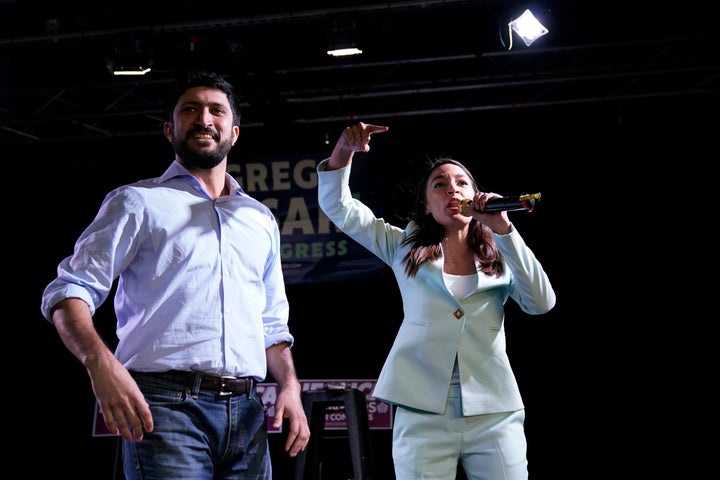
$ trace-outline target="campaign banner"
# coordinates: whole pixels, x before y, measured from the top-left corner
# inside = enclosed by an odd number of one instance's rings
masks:
[[[326,152],[315,155],[287,155],[259,157],[237,161],[229,160],[227,170],[239,183],[245,192],[268,206],[276,217],[280,229],[281,241],[281,254],[284,276],[286,284],[294,284],[370,278],[381,273],[384,265],[380,260],[335,227],[319,207],[317,195],[317,164],[327,156]],[[350,186],[354,197],[360,199],[380,217],[382,213],[383,200],[382,177],[377,171],[370,176],[361,170],[353,173]]]
[[[392,429],[392,405],[370,396],[377,380],[335,380],[300,380],[302,391],[329,389],[335,390],[347,388],[361,390],[366,396],[368,420],[370,429]],[[281,429],[274,429],[272,425],[275,414],[274,406],[278,390],[278,385],[274,383],[262,383],[257,386],[258,393],[262,400],[268,413],[267,425],[269,433],[280,433]],[[324,430],[347,430],[347,425],[344,407],[339,405],[326,407]]]
[[[281,252],[284,277],[287,284],[322,282],[368,278],[381,273],[384,265],[380,260],[336,228],[319,207],[317,195],[317,164],[327,156],[326,152],[315,155],[277,155],[247,159],[238,162],[230,161],[227,168],[247,194],[267,205],[274,214],[280,228]],[[374,211],[377,216],[382,216],[382,178],[376,175],[369,181],[364,179],[363,175],[356,175],[350,185],[354,195]]]
[[[393,421],[393,411],[390,404],[374,398],[371,394],[376,384],[376,380],[368,379],[321,379],[317,380],[300,380],[302,391],[322,389],[339,389],[346,388],[357,389],[366,394],[368,420],[370,429],[376,430],[391,429]],[[282,427],[276,429],[272,426],[275,414],[274,407],[278,392],[278,384],[269,382],[257,384],[257,391],[267,412],[267,425],[269,433],[281,433]],[[343,430],[347,429],[346,417],[342,406],[330,406],[326,409],[325,424],[325,430]],[[103,418],[96,401],[94,409],[92,437],[116,436],[107,430]]]

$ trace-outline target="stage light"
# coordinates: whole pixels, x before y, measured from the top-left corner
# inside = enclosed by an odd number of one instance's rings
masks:
[[[327,51],[328,55],[337,57],[342,56],[346,56],[362,54],[362,50],[355,47],[350,47],[346,48],[332,48]]]
[[[327,55],[338,57],[363,54],[362,50],[358,48],[357,33],[354,21],[345,16],[336,19],[332,19],[330,30],[328,36],[328,46]]]
[[[151,67],[153,63],[148,39],[137,35],[131,35],[127,36],[121,35],[114,39],[114,47],[112,53],[107,61],[106,66],[109,72],[116,76],[140,76],[145,75],[151,71]]]
[[[510,45],[509,49],[512,48],[512,32],[515,32],[524,42],[528,46],[529,46],[540,37],[548,33],[550,31],[543,25],[542,25],[529,9],[526,9],[521,16],[509,22],[508,26],[510,30]]]
[[[151,71],[151,67],[136,66],[138,67],[117,67],[113,65],[112,68],[112,74],[116,76],[141,76],[146,74]]]

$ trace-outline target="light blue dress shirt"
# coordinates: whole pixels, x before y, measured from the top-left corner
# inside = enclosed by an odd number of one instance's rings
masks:
[[[189,172],[175,160],[162,176],[119,187],[106,196],[95,218],[76,241],[73,254],[58,264],[58,277],[46,287],[42,297],[41,313],[51,322],[51,308],[65,298],[74,297],[85,300],[93,314],[109,295],[114,281],[118,280],[114,303],[117,320],[116,333],[119,341],[114,355],[128,370],[143,371],[190,370],[221,375],[252,376],[259,381],[265,378],[267,371],[265,348],[280,342],[294,343],[288,327],[289,308],[282,273],[278,223],[268,207],[247,195],[233,177],[226,173],[226,181],[230,194],[213,201]]]
[[[477,273],[476,287],[461,298],[456,298],[448,287],[443,274],[443,258],[422,266],[415,277],[409,277],[402,262],[410,247],[402,244],[409,234],[419,226],[411,221],[404,229],[394,226],[375,216],[371,209],[353,197],[348,184],[351,166],[326,172],[327,158],[318,165],[319,205],[332,222],[349,236],[374,254],[393,270],[402,299],[404,317],[373,391],[374,397],[387,402],[429,412],[444,413],[456,357],[458,364],[463,416],[514,411],[524,407],[518,386],[506,352],[504,324],[504,303],[511,297],[524,312],[536,315],[548,312],[556,303],[555,293],[542,266],[514,228],[508,235],[494,235],[496,244],[503,256],[506,271],[499,277]]]

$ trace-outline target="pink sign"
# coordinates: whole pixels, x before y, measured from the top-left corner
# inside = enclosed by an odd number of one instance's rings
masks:
[[[342,389],[346,388],[357,389],[366,394],[368,418],[370,429],[392,429],[392,408],[390,404],[376,399],[371,395],[377,380],[364,379],[360,380],[344,379],[346,380],[328,379],[326,380],[300,380],[302,391],[325,389]],[[277,397],[278,387],[276,383],[261,383],[256,386],[258,394],[266,408],[268,416],[267,421],[269,433],[278,433],[282,430],[272,428],[272,422],[274,418],[274,405]],[[325,430],[342,430],[347,428],[344,408],[340,406],[331,406],[326,409],[325,424]],[[114,436],[106,429],[103,417],[96,402],[93,421],[93,437]]]
[[[366,394],[368,419],[370,429],[392,429],[392,408],[390,404],[376,399],[371,395],[377,380],[333,380],[300,380],[302,391],[313,390],[350,388],[359,390]],[[274,404],[277,397],[277,383],[263,383],[257,385],[257,390],[268,413],[268,433],[278,433],[282,429],[272,429],[272,422],[274,415]],[[325,430],[339,430],[348,429],[343,406],[330,406],[326,408],[325,423]]]

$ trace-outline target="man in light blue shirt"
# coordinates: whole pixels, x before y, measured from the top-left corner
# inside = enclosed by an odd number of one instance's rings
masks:
[[[291,351],[294,339],[288,328],[289,309],[281,266],[279,229],[273,214],[265,205],[247,195],[227,171],[227,155],[239,137],[239,107],[231,84],[214,73],[191,73],[179,80],[171,96],[163,132],[175,151],[175,159],[163,175],[117,188],[106,196],[96,216],[76,242],[73,253],[58,265],[58,276],[44,290],[41,308],[44,317],[54,324],[64,344],[85,366],[108,430],[123,437],[124,472],[127,479],[272,479],[264,406],[254,387],[270,373],[281,389],[275,404],[275,428],[279,428],[284,418],[290,419],[286,450],[293,457],[307,446],[309,432]],[[118,285],[114,299],[118,345],[112,353],[93,325],[93,314],[109,295],[116,279]]]

